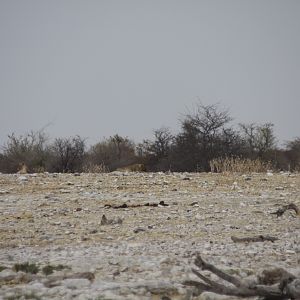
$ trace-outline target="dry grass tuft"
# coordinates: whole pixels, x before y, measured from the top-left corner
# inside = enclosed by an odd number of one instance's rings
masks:
[[[272,169],[272,166],[270,162],[263,162],[262,160],[258,159],[253,160],[249,159],[245,159],[237,157],[236,158],[232,157],[231,158],[227,157],[225,158],[217,158],[210,161],[210,164],[211,172],[223,173],[226,172],[235,173],[233,172],[242,173],[250,173],[255,172],[259,173],[261,172],[265,172],[268,170]]]
[[[83,168],[84,173],[106,173],[110,172],[109,168],[106,166],[104,165],[106,164],[100,163],[102,164],[92,165],[94,164],[85,165]]]

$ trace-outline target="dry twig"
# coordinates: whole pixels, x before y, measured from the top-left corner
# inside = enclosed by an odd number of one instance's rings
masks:
[[[170,205],[166,204],[163,200],[158,203],[153,203],[135,204],[129,204],[123,203],[125,204],[117,205],[105,204],[104,207],[107,208],[121,209],[124,208],[131,208],[144,207],[142,206],[149,207],[155,207],[168,206]]]

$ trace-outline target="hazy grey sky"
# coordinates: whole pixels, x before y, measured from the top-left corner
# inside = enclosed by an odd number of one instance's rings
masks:
[[[0,145],[6,140],[6,135],[13,132],[20,134],[33,130],[38,130],[50,123],[46,130],[52,137],[80,135],[92,143],[102,138],[116,133],[131,137],[137,142],[151,135],[153,130],[165,125],[178,132],[180,114],[184,113],[200,99],[206,104],[218,102],[229,108],[235,122],[274,122],[276,134],[282,142],[300,135],[300,0],[206,0],[147,0],[92,1],[36,0],[0,0]]]

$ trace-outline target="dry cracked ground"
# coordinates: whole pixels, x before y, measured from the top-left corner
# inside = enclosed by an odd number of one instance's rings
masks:
[[[300,218],[292,211],[287,211],[280,218],[271,213],[283,206],[292,202],[300,207],[300,174],[254,174],[158,173],[128,173],[114,172],[106,174],[0,174],[0,299],[150,299],[164,300],[173,299],[219,299],[217,295],[207,293],[194,297],[192,288],[181,284],[187,279],[196,279],[191,272],[195,253],[199,253],[208,261],[230,272],[245,278],[271,266],[294,269],[300,266]],[[249,237],[258,235],[269,235],[279,239],[274,241],[234,243],[231,237]]]

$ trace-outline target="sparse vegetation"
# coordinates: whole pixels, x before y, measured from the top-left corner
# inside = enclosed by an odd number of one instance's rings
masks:
[[[85,153],[85,140],[78,136],[68,138],[56,138],[53,144],[49,146],[49,151],[51,155],[51,159],[49,160],[49,164],[48,168],[50,171],[67,173],[70,172],[77,172],[82,171],[84,161]]]
[[[70,267],[64,265],[58,264],[60,265],[47,265],[42,268],[42,270],[43,274],[48,275],[52,274],[55,271],[60,271],[66,269],[70,269]]]
[[[39,271],[39,266],[34,263],[24,262],[26,263],[15,264],[13,268],[16,272],[21,271],[26,273],[37,274]]]
[[[13,173],[18,172],[21,168],[25,166],[29,172],[36,172],[40,170],[44,170],[46,163],[48,159],[48,152],[46,144],[47,138],[45,134],[41,132],[31,132],[26,135],[22,136],[17,136],[14,134],[9,135],[7,143],[3,147],[3,152],[0,158],[0,171],[8,173]]]
[[[113,171],[119,168],[136,163],[137,163],[137,158],[135,154],[135,144],[131,140],[126,137],[122,137],[117,134],[109,138],[92,146],[91,147],[87,154],[86,160],[90,170],[94,170],[92,166],[99,166],[95,170],[106,171]]]
[[[265,172],[268,170],[272,169],[272,164],[269,162],[265,162],[260,159],[256,159],[254,160],[247,158],[243,159],[243,158],[236,157],[238,158],[230,157],[232,158],[225,157],[227,158],[217,158],[210,161],[210,164],[211,172],[223,173],[226,172],[246,173],[257,172],[255,173],[261,172]]]
[[[300,138],[287,142],[285,149],[279,149],[276,144],[276,137],[274,133],[274,125],[268,122],[261,124],[252,123],[246,124],[239,124],[238,130],[229,124],[232,120],[228,110],[220,108],[219,104],[205,105],[199,103],[194,110],[183,116],[181,120],[181,131],[174,135],[169,128],[163,127],[154,131],[153,139],[145,140],[137,145],[130,139],[117,134],[98,142],[87,149],[85,139],[79,136],[64,138],[57,138],[51,143],[44,132],[32,132],[23,136],[9,135],[7,143],[3,146],[0,155],[0,172],[8,173],[45,172],[61,172],[66,173],[79,172],[104,173],[128,168],[133,165],[144,165],[146,171],[173,171],[206,172],[210,171],[217,172],[264,172],[270,168],[279,170],[300,171]]]
[[[105,166],[104,163],[98,164],[95,165],[90,162],[88,162],[84,165],[83,170],[83,172],[88,173],[108,173],[109,171],[108,167]]]
[[[0,272],[6,269],[6,267],[1,265],[0,266]]]

